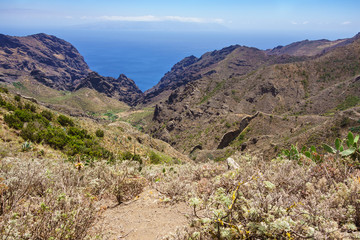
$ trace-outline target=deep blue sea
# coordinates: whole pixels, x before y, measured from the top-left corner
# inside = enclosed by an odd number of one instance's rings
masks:
[[[91,69],[98,72],[104,76],[109,76],[117,78],[121,73],[134,80],[140,89],[144,91],[150,88],[159,82],[166,72],[170,71],[172,66],[186,57],[192,55],[199,57],[206,52],[221,49],[230,45],[239,44],[263,49],[272,48],[282,44],[287,44],[293,41],[288,38],[279,40],[278,36],[268,37],[264,42],[264,36],[260,36],[228,33],[205,32],[198,33],[194,32],[190,33],[160,32],[134,32],[129,31],[115,33],[103,32],[99,32],[96,36],[85,33],[81,36],[79,33],[68,35],[65,33],[63,38],[73,44],[84,57]]]
[[[235,32],[186,32],[125,31],[76,30],[78,31],[63,29],[14,31],[9,29],[0,33],[21,36],[42,32],[54,35],[67,41],[74,45],[83,56],[91,69],[104,76],[110,76],[116,78],[122,73],[134,80],[141,90],[144,91],[157,84],[166,72],[170,71],[171,67],[185,57],[192,55],[199,57],[206,52],[221,49],[228,46],[236,44],[263,49],[273,48],[279,45],[285,45],[297,41],[308,39],[332,38],[336,39],[337,36],[325,35],[315,35],[283,33],[268,32],[254,33],[249,32],[245,33]],[[342,37],[352,37],[351,35]]]

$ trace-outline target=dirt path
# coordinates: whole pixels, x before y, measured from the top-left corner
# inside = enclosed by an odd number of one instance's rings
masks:
[[[187,219],[184,215],[192,213],[190,209],[185,203],[181,203],[173,205],[163,203],[160,199],[164,198],[155,189],[147,189],[140,195],[138,199],[128,204],[122,204],[113,208],[109,208],[104,211],[96,225],[105,235],[105,239],[114,240],[152,240],[159,239],[163,236],[175,231],[179,227],[187,225]]]

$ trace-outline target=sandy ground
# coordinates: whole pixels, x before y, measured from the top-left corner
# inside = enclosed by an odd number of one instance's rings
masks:
[[[154,240],[159,239],[168,234],[175,231],[178,227],[185,226],[187,223],[186,215],[191,215],[191,210],[186,203],[169,204],[162,202],[163,196],[153,189],[147,189],[142,193],[133,201],[112,207],[108,207],[101,215],[96,225],[96,229],[104,233],[105,239],[114,240]]]

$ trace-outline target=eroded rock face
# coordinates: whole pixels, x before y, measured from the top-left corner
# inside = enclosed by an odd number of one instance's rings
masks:
[[[59,38],[41,33],[39,34],[23,37],[14,37],[0,34],[0,62],[0,69],[7,80],[16,80],[19,75],[29,74],[37,80],[47,86],[60,90],[73,90],[77,82],[88,75],[90,70],[84,59],[73,45]]]
[[[128,78],[122,73],[117,79],[110,77],[104,77],[95,72],[91,72],[88,76],[81,81],[79,85],[76,86],[75,90],[77,90],[85,87],[87,88],[94,89],[99,92],[104,93],[109,97],[113,97],[118,99],[132,106],[136,105],[138,100],[143,96],[142,92],[137,86],[134,81]]]
[[[117,79],[110,77],[104,77],[90,70],[84,59],[73,45],[57,37],[41,33],[34,35],[23,37],[14,37],[0,34],[0,73],[1,81],[6,82],[16,81],[23,76],[28,76],[37,81],[49,87],[59,90],[75,91],[85,87],[92,89],[105,94],[109,97],[115,98],[132,106],[136,105],[138,101],[143,95],[142,91],[137,87],[134,81],[121,74]]]
[[[243,118],[240,123],[238,129],[226,133],[222,138],[217,148],[218,149],[223,149],[228,146],[229,146],[230,143],[237,138],[242,131],[248,126],[251,120],[258,116],[259,113],[254,114],[256,115],[245,117]]]

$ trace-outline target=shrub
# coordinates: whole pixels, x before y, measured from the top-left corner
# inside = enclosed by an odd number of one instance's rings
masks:
[[[49,128],[45,135],[45,140],[47,144],[48,144],[55,149],[63,149],[66,144],[67,144],[68,140],[67,134],[66,133],[63,129],[57,128]]]
[[[8,94],[7,93],[9,92],[7,88],[3,87],[0,87],[0,92]]]
[[[57,119],[57,120],[61,126],[74,126],[74,124],[73,120],[68,117],[67,117],[63,115],[59,115]]]
[[[10,111],[15,111],[16,109],[16,108],[13,104],[9,103],[6,103],[5,106],[6,109]]]
[[[6,107],[6,102],[1,96],[0,94],[0,106],[4,107],[5,105]]]
[[[12,128],[19,130],[23,127],[23,122],[14,114],[7,114],[4,116],[4,120],[7,125]]]
[[[9,159],[2,159],[0,166],[0,171],[1,175],[0,180],[0,239],[89,239],[90,235],[88,230],[95,219],[96,210],[94,204],[96,198],[86,197],[82,191],[86,185],[91,190],[96,188],[90,182],[102,181],[91,174],[93,172],[98,172],[100,176],[105,175],[109,172],[109,168],[98,168],[80,173],[67,163],[36,159],[20,159],[13,158]]]
[[[193,215],[192,228],[188,228],[186,237],[177,239],[304,239],[356,239],[359,235],[360,217],[359,194],[360,184],[357,171],[349,167],[348,162],[333,161],[333,156],[329,156],[321,163],[316,164],[311,161],[301,166],[294,161],[285,159],[281,160],[264,161],[260,158],[243,157],[239,159],[241,168],[228,171],[214,178],[212,183],[205,189],[210,189],[210,194],[206,196],[196,193],[189,201],[194,210]],[[201,209],[201,214],[197,211]]]
[[[20,102],[21,100],[20,96],[19,95],[15,95],[14,97],[15,101]]]
[[[25,109],[30,110],[30,111],[35,113],[36,112],[36,108],[35,105],[28,103],[26,103],[24,107]]]
[[[153,151],[151,151],[149,156],[150,160],[151,163],[154,164],[160,164],[162,161],[161,156]]]
[[[37,122],[32,122],[30,123],[29,123],[21,130],[20,135],[23,139],[27,141],[31,141],[37,143],[39,143],[45,138],[46,130],[42,125]]]
[[[45,118],[50,121],[53,119],[53,115],[50,111],[46,110],[43,110],[41,113],[41,115]]]
[[[14,115],[18,117],[22,122],[29,122],[33,120],[34,118],[34,117],[33,113],[27,110],[16,109],[14,113]]]
[[[99,129],[98,130],[97,129],[95,133],[96,135],[96,136],[101,138],[104,137],[104,131]]]
[[[68,134],[71,136],[73,136],[79,139],[91,138],[92,137],[88,135],[86,130],[84,129],[80,129],[76,127],[70,127],[68,130]]]
[[[111,173],[110,172],[112,181],[111,182],[111,192],[115,197],[118,203],[119,204],[124,203],[122,202],[130,200],[142,192],[146,182],[144,178],[129,177],[129,173],[127,167],[123,165],[119,168],[115,168]]]

